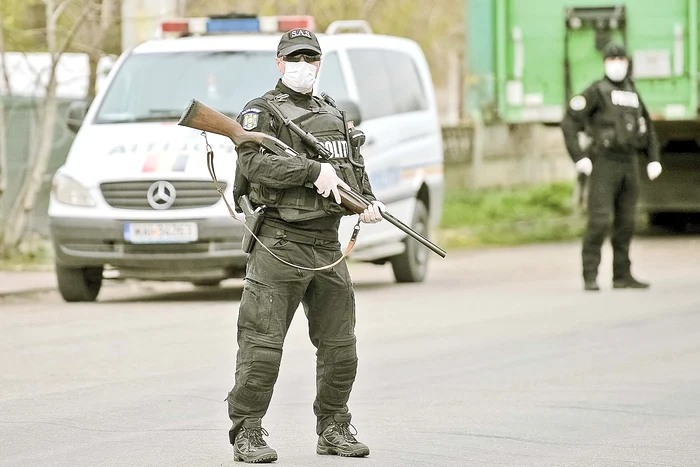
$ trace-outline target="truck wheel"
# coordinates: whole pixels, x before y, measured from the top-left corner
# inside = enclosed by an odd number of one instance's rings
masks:
[[[422,282],[426,277],[429,250],[412,238],[408,237],[404,241],[406,247],[404,252],[400,255],[391,258],[391,264],[396,281],[400,283],[417,282]],[[426,238],[429,238],[428,234],[429,228],[429,213],[427,208],[423,201],[417,200],[416,208],[411,226],[411,228]]]
[[[656,212],[654,213],[649,213],[649,224],[655,227],[663,228],[672,231],[670,232],[683,233],[686,229],[687,218],[683,213],[663,212]]]
[[[56,273],[59,291],[61,295],[66,302],[94,302],[101,288],[103,277],[103,267],[77,268],[72,268],[56,265]]]

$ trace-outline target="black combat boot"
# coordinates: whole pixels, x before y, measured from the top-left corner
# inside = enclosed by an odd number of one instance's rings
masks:
[[[628,288],[639,289],[646,289],[650,287],[650,283],[640,282],[630,275],[626,277],[614,279],[613,282],[613,288],[618,289]]]
[[[267,463],[275,461],[278,459],[276,451],[267,445],[263,439],[263,435],[269,436],[266,430],[262,428],[260,419],[247,419],[236,436],[234,443],[234,461],[241,461],[247,463]]]
[[[369,448],[364,444],[356,440],[355,435],[358,433],[350,423],[351,418],[351,414],[335,414],[333,418],[333,422],[323,431],[319,437],[317,445],[317,453],[324,455],[337,455],[345,457],[363,457],[369,455]]]

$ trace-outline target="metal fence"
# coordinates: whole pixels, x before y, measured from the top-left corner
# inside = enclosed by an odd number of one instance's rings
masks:
[[[5,109],[6,135],[7,139],[6,144],[8,159],[8,191],[0,198],[1,212],[6,213],[13,204],[30,165],[30,158],[37,144],[38,126],[43,101],[37,98],[15,97],[3,97]],[[44,236],[48,235],[48,207],[51,179],[56,170],[64,163],[75,135],[67,128],[64,117],[70,101],[59,101],[58,115],[55,129],[53,151],[51,155],[46,175],[43,180],[34,210],[28,225],[28,231],[38,233]],[[4,218],[0,218],[0,222],[4,222]]]
[[[462,125],[464,126],[443,127],[442,132],[444,151],[444,162],[446,166],[455,165],[461,165],[470,164],[473,160],[473,144],[474,130],[472,126]]]

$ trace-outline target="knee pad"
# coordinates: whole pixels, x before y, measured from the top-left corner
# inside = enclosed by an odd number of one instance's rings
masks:
[[[356,338],[352,336],[347,338],[334,339],[324,341],[323,345],[324,369],[324,378],[329,386],[341,390],[351,387],[356,377],[358,361],[356,350]]]
[[[243,345],[239,349],[238,365],[237,378],[239,382],[251,391],[264,392],[271,391],[276,381],[279,371],[282,354],[282,347],[284,343],[265,338],[257,338],[252,336],[248,336],[242,340]]]

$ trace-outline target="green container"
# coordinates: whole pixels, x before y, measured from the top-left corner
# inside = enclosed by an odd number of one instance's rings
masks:
[[[654,120],[695,120],[698,115],[698,0],[630,0],[613,4],[598,0],[465,0],[468,18],[466,100],[467,114],[485,121],[559,123],[569,98],[585,89],[591,82],[603,76],[602,48],[610,39],[624,42],[633,58],[634,78]]]

